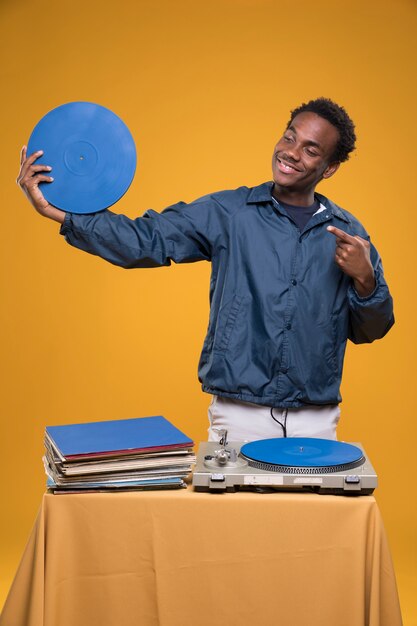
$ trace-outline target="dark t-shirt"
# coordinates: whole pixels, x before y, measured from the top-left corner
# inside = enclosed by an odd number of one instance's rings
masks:
[[[316,213],[320,206],[320,202],[316,199],[314,201],[312,205],[306,207],[304,206],[291,205],[280,201],[279,202],[273,197],[273,201],[284,209],[287,213],[291,219],[297,226],[301,233],[304,228],[312,216]]]

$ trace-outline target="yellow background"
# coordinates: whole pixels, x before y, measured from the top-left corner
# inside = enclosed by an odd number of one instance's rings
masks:
[[[416,585],[416,419],[415,410],[416,294],[415,241],[416,93],[415,80],[417,3],[413,0],[346,1],[232,0],[120,0],[115,3],[92,0],[63,0],[53,3],[42,0],[0,0],[2,142],[1,157],[1,397],[1,541],[0,602],[6,595],[39,505],[45,482],[41,460],[44,426],[49,424],[163,414],[197,441],[206,438],[208,397],[201,392],[196,375],[197,360],[207,324],[209,267],[208,263],[149,270],[124,271],[69,247],[58,233],[57,225],[36,215],[14,183],[18,168],[18,153],[36,123],[49,110],[67,101],[87,100],[109,107],[127,123],[136,141],[139,157],[135,182],[114,210],[136,217],[149,207],[158,210],[180,199],[187,201],[209,192],[245,184],[251,186],[270,179],[270,154],[292,108],[313,97],[328,96],[343,104],[357,124],[357,153],[319,190],[356,215],[368,229],[383,258],[387,278],[395,299],[396,326],[381,343],[348,347],[345,369],[340,439],[363,442],[381,480],[376,492],[393,554],[406,626],[417,625]]]

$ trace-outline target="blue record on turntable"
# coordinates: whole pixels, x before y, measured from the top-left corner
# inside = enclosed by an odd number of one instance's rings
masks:
[[[351,444],[331,440],[315,438],[295,438],[277,438],[254,441],[243,445],[240,450],[241,456],[247,460],[250,466],[266,470],[286,473],[295,471],[299,473],[327,473],[352,469],[363,464],[365,460],[361,449]]]
[[[130,186],[136,170],[136,150],[134,141],[128,128],[118,116],[105,107],[89,102],[71,102],[53,109],[42,118],[35,127],[28,142],[28,155],[39,150],[44,152],[40,162],[52,167],[51,175],[54,179],[53,183],[40,182],[40,188],[46,199],[53,205],[68,212],[81,214],[98,212],[111,206],[121,198]]]

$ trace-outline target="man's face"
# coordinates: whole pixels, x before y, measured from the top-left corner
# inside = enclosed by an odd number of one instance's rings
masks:
[[[273,179],[277,186],[285,189],[301,192],[314,189],[318,182],[324,178],[328,178],[337,170],[339,163],[331,162],[339,137],[339,132],[330,122],[312,112],[303,112],[296,116],[274,148],[272,163]]]

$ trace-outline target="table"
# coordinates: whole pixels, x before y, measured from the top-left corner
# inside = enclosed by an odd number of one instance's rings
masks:
[[[289,493],[260,494],[256,493],[213,494],[196,493],[189,487],[185,490],[110,494],[55,495],[45,494],[40,511],[0,619],[1,626],[184,626],[236,625],[291,626],[401,626],[401,618],[393,566],[378,506],[373,496],[350,497]]]

